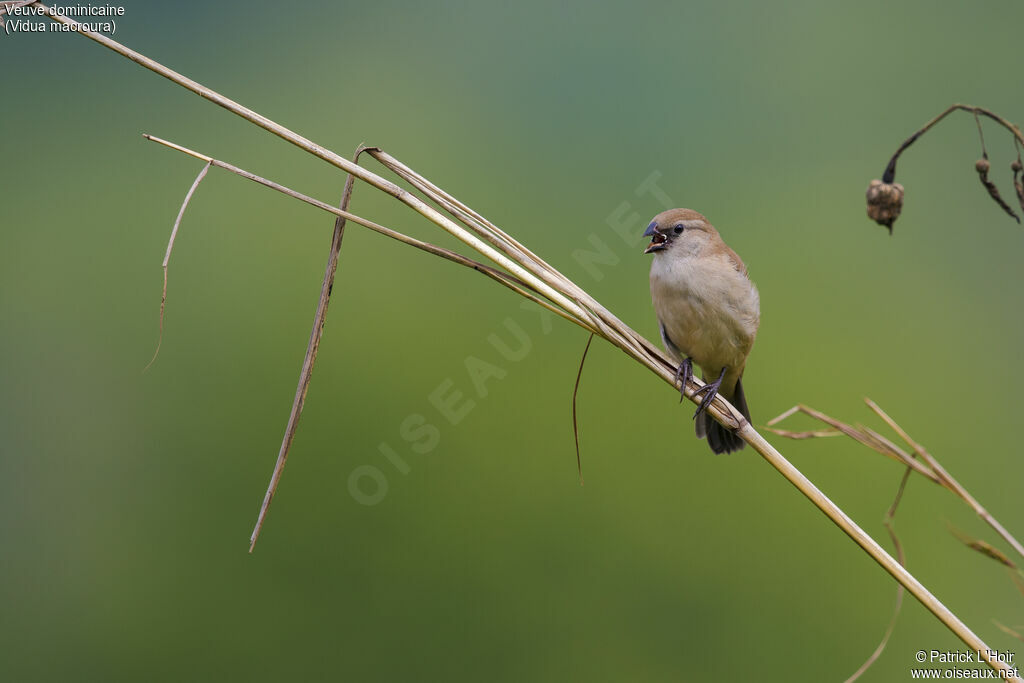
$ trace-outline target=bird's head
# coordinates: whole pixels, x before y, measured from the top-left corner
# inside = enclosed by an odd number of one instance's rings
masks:
[[[655,216],[646,229],[644,236],[651,237],[651,241],[643,253],[654,253],[670,249],[679,244],[685,244],[690,247],[686,251],[697,250],[717,233],[711,225],[703,215],[691,209],[679,208],[665,211]]]

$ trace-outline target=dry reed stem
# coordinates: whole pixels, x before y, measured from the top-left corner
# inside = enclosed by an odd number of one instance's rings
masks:
[[[209,163],[213,166],[230,172],[320,209],[351,221],[378,233],[426,252],[480,272],[524,297],[571,322],[578,323],[576,319],[527,290],[531,287],[522,281],[504,272],[482,263],[473,260],[450,250],[409,236],[323,202],[266,179],[226,162],[210,157],[177,144],[148,134],[142,134],[145,139]]]
[[[859,425],[852,427],[805,405],[797,405],[769,421],[767,425],[773,425],[799,412],[830,425],[835,429],[826,435],[845,434],[882,454],[903,461],[908,467],[904,475],[897,498],[898,502],[911,470],[924,474],[928,478],[958,496],[984,520],[1009,544],[1020,554],[1020,543],[957,482],[925,448],[915,440],[872,399],[864,398],[866,405],[915,451],[913,456],[908,455],[887,439],[866,427]],[[970,537],[950,526],[950,532],[968,547],[1006,566],[1011,579],[1020,592],[1024,595],[1024,572],[1001,551],[984,541]],[[769,427],[771,431],[786,437],[799,439],[810,438],[817,432],[795,432]],[[886,523],[902,564],[902,549],[890,524],[895,508],[895,504],[890,510]],[[929,469],[924,473],[914,465],[919,459]]]
[[[631,350],[640,354],[660,354],[660,350],[629,328],[577,285],[508,234],[404,164],[380,149],[371,152],[372,156],[444,208],[478,235],[482,237],[495,247],[504,251],[518,263],[546,283],[563,291],[588,314],[587,318],[598,325],[605,337],[627,352]]]
[[[249,552],[252,553],[279,483],[297,429],[312,376],[333,288],[347,218],[336,215],[322,286],[306,351],[300,373],[297,389],[279,452],[265,496],[260,508],[256,524],[250,538]],[[344,211],[348,209],[354,187],[354,178],[350,173],[346,178],[339,209]],[[358,164],[360,156],[367,148],[360,144],[353,156],[353,163]],[[206,169],[211,164],[207,161]]]
[[[851,426],[801,403],[767,422],[768,430],[787,438],[803,439],[815,437],[819,432],[797,432],[773,428],[774,425],[798,412],[805,414],[828,425],[881,454],[901,462],[928,479],[952,492],[963,501],[1020,555],[1024,558],[1024,546],[995,518],[920,444],[915,440],[875,402],[869,398],[864,398],[866,405],[888,425],[915,453],[911,456],[887,439],[870,429],[861,425]]]
[[[992,527],[1018,554],[1024,557],[1024,546],[995,518],[956,480],[948,472],[930,453],[914,440],[871,399],[865,397],[866,404],[906,441],[920,458],[929,466],[944,486],[950,490],[959,497],[974,510],[976,514]]]
[[[163,276],[162,294],[159,315],[159,327],[158,342],[152,358],[142,371],[146,373],[155,361],[161,348],[164,329],[164,317],[167,295],[168,273],[169,260],[173,249],[180,224],[189,203],[199,184],[207,174],[211,164],[207,162],[200,171],[186,195],[180,209],[172,229],[168,244],[162,264]]]
[[[138,53],[103,35],[87,30],[79,23],[60,16],[49,16],[53,20],[67,25],[83,35],[190,90],[391,195],[530,286],[556,306],[564,309],[575,323],[604,337],[674,387],[675,369],[665,354],[608,312],[580,288],[539,260],[532,263],[527,253],[495,231],[492,236],[499,246],[465,229],[422,200],[389,181],[360,167],[265,117]],[[980,652],[990,666],[1009,673],[1010,667],[990,656],[985,643],[771,445],[727,402],[719,397],[707,410],[712,417],[728,428],[735,429],[742,438],[911,593],[970,648]],[[693,401],[693,393],[702,383],[695,381],[683,389],[685,395]],[[476,217],[465,211],[465,218],[477,223]],[[562,291],[553,282],[565,286]]]
[[[851,426],[803,404],[798,404],[766,423],[766,429],[782,437],[798,440],[828,436],[845,435],[882,454],[903,464],[936,483],[941,483],[937,475],[890,441],[872,431],[859,427]],[[788,431],[773,426],[798,412],[805,414],[832,427],[832,431]]]

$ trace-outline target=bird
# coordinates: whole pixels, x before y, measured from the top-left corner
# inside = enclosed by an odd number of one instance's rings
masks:
[[[741,380],[760,323],[760,296],[740,257],[728,246],[705,216],[691,209],[677,208],[658,213],[643,234],[652,240],[643,253],[653,255],[650,273],[650,290],[663,344],[678,367],[676,374],[682,401],[686,384],[693,375],[693,363],[698,364],[706,384],[694,395],[702,397],[694,416],[697,438],[706,438],[712,451],[717,454],[741,450],[746,443],[733,431],[721,425],[706,412],[716,395],[722,395],[750,421],[750,412]]]

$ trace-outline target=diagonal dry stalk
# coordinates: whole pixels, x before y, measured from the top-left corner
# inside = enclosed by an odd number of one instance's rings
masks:
[[[880,642],[876,648],[867,659],[844,683],[853,683],[857,680],[875,663],[885,650],[895,629],[902,606],[905,590],[902,584],[897,584],[897,595],[892,616]],[[895,515],[902,498],[912,470],[908,467],[905,471],[894,499],[887,512],[883,523],[895,548],[900,565],[906,567],[906,562],[904,550],[895,531]]]
[[[269,485],[259,512],[256,524],[250,538],[250,553],[252,552],[267,515],[269,507],[280,481],[283,471],[299,422],[312,376],[333,288],[347,218],[339,215],[335,217],[334,229],[320,294],[309,339],[300,374],[296,393]],[[346,178],[339,209],[344,211],[348,209],[354,187],[354,177],[350,174]],[[353,163],[358,163],[359,158],[366,148],[360,144],[353,156]],[[209,168],[212,162],[208,162],[204,168]]]
[[[1024,546],[993,516],[921,445],[917,442],[894,420],[870,398],[864,398],[865,403],[913,450],[912,455],[875,431],[862,425],[851,426],[806,405],[798,404],[768,422],[767,428],[778,435],[793,439],[803,439],[844,434],[881,454],[898,461],[935,483],[947,489],[963,501],[1020,555],[1024,558]],[[833,430],[821,431],[788,431],[773,426],[798,412],[805,414],[830,426]]]
[[[512,238],[396,160],[382,152],[374,156],[460,220],[455,222],[417,196],[230,99],[105,36],[88,30],[73,20],[50,14],[51,20],[65,24],[83,35],[255,124],[399,200],[505,270],[507,275],[519,280],[564,313],[564,317],[609,341],[674,387],[675,369],[664,353],[619,320],[585,292]],[[966,644],[981,655],[992,668],[1009,673],[1011,668],[991,656],[985,643],[771,445],[727,402],[719,398],[709,408],[709,415],[727,427],[733,429],[764,458]],[[320,202],[321,208],[354,221],[354,216]],[[704,384],[696,380],[684,388],[685,395],[692,400],[694,391]]]
[[[917,472],[956,495],[970,507],[1000,535],[1016,551],[1024,557],[1020,542],[1013,536],[920,444],[915,440],[873,400],[865,397],[864,402],[914,451],[909,454],[894,443],[864,425],[850,425],[803,404],[796,405],[768,422],[768,430],[787,438],[805,439],[841,435],[846,435],[881,454],[898,461],[907,466],[901,481],[896,500],[886,516],[885,525],[896,548],[900,563],[904,564],[902,548],[893,528],[894,514],[910,474]],[[1024,594],[1024,571],[999,550],[983,540],[972,538],[951,527],[950,532],[969,548],[1004,565],[1016,587]],[[793,431],[772,426],[799,412],[830,426],[827,430]],[[859,676],[876,660],[888,641],[899,613],[902,595],[900,591],[895,612],[884,637],[876,651],[847,683]]]

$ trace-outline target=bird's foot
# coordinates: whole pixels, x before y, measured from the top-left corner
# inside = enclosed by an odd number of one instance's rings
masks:
[[[680,404],[685,399],[685,387],[693,377],[692,366],[692,358],[685,358],[680,364],[676,372],[675,378],[675,382],[679,384],[680,396]]]
[[[727,369],[724,366],[717,380],[706,384],[694,392],[694,398],[703,394],[704,395],[694,415],[694,419],[708,408],[717,395]]]

